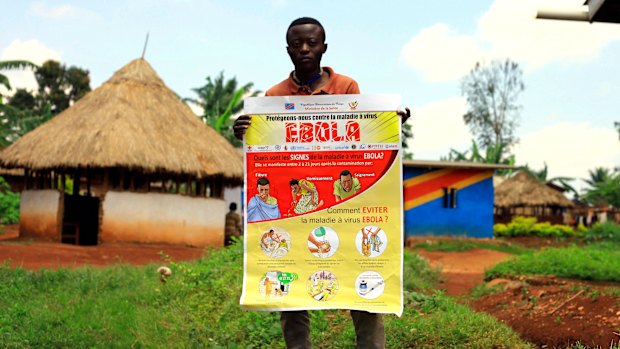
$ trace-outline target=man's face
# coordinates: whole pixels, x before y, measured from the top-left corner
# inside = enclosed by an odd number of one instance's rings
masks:
[[[340,178],[340,182],[343,189],[347,192],[351,190],[352,186],[352,175],[347,175],[345,176],[341,176]]]
[[[259,197],[262,201],[266,202],[269,196],[269,184],[264,185],[260,185],[260,183],[257,187],[258,189],[258,193]]]
[[[323,30],[320,26],[313,24],[304,24],[291,27],[287,33],[287,51],[297,71],[304,72],[309,72],[318,69],[320,66],[321,59],[327,48],[327,44],[324,43],[324,34]]]
[[[301,189],[299,185],[297,184],[293,184],[292,186],[291,184],[292,191],[297,194],[301,192]]]

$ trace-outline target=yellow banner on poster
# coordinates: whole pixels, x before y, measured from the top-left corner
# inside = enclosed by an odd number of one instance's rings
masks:
[[[252,123],[246,134],[244,154],[246,168],[244,214],[244,272],[243,291],[240,302],[243,308],[258,310],[352,309],[401,315],[403,309],[402,290],[403,218],[400,118],[395,111],[399,108],[400,97],[391,95],[329,95],[325,96],[259,97],[247,99],[243,111],[252,116]]]

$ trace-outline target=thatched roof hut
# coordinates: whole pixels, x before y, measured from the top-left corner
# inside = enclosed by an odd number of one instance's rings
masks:
[[[25,172],[25,189],[22,195],[20,234],[64,240],[69,236],[74,243],[93,244],[103,241],[126,241],[179,243],[201,246],[222,244],[225,212],[224,188],[242,184],[243,163],[238,151],[212,129],[201,122],[185,103],[169,89],[144,59],[136,59],[119,70],[107,81],[48,122],[24,136],[0,153],[0,166],[7,168],[23,168]]]
[[[0,159],[2,166],[9,168],[26,168],[33,170],[71,168],[112,168],[117,167],[139,170],[145,173],[162,172],[189,175],[196,178],[222,175],[227,181],[242,182],[243,164],[236,150],[222,137],[201,122],[185,103],[167,87],[145,59],[136,59],[119,70],[109,80],[45,124],[24,136],[2,152]]]
[[[567,198],[560,192],[551,188],[543,182],[520,170],[517,174],[505,180],[495,188],[495,196],[494,203],[496,214],[496,222],[509,221],[512,216],[517,215],[521,215],[538,216],[541,221],[561,222],[561,218],[562,210],[574,206],[573,202]]]

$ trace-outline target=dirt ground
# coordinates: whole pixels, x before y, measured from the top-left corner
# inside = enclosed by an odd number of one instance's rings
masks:
[[[59,243],[34,241],[27,239],[18,238],[18,226],[4,226],[4,234],[0,235],[0,264],[9,260],[12,267],[20,266],[25,269],[34,270],[43,268],[55,269],[63,267],[77,267],[86,265],[95,266],[103,266],[111,264],[120,263],[139,265],[162,262],[162,254],[169,256],[176,261],[184,261],[198,259],[204,253],[203,249],[198,248],[164,245],[113,244],[103,244],[95,246],[79,246]]]
[[[592,347],[609,348],[611,342],[618,343],[620,339],[620,284],[601,284],[559,279],[552,277],[522,278],[515,280],[494,280],[489,283],[505,290],[472,300],[469,296],[471,289],[482,284],[484,270],[511,256],[505,253],[482,249],[475,249],[463,252],[432,252],[420,249],[414,250],[428,260],[432,266],[440,268],[442,272],[441,288],[478,311],[489,313],[510,326],[525,339],[542,348],[562,348],[578,341]],[[80,246],[27,240],[18,238],[18,226],[6,226],[0,237],[0,263],[10,260],[11,266],[33,270],[44,268],[77,267],[85,265],[102,266],[117,263],[124,263],[140,265],[160,262],[162,253],[177,261],[199,259],[205,250],[197,248],[162,245],[106,244],[95,246]],[[531,247],[550,246],[555,245],[552,240],[514,241]]]
[[[459,299],[477,311],[485,312],[494,316],[514,329],[524,339],[542,348],[564,348],[578,342],[591,347],[609,348],[611,343],[620,344],[620,284],[587,282],[557,278],[552,276],[521,278],[514,280],[496,279],[487,283],[488,287],[495,287],[504,290],[472,300],[469,293],[475,286],[483,284],[483,271],[511,256],[507,254],[490,250],[478,249],[462,252],[432,252],[420,249],[414,250],[428,260],[432,266],[441,268],[442,281],[440,286],[448,295],[460,296]],[[554,240],[528,238],[512,241],[533,248],[555,246],[559,245]],[[567,244],[564,240],[560,245]]]

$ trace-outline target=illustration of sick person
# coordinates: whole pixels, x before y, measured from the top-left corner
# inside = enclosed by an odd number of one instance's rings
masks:
[[[276,219],[281,217],[278,205],[277,199],[270,195],[270,181],[266,178],[262,177],[257,180],[257,191],[258,193],[249,200],[247,208],[247,221],[250,222],[265,220]]]
[[[315,210],[324,204],[323,200],[319,200],[318,192],[315,185],[311,182],[304,179],[298,180],[293,178],[289,183],[292,195],[292,202],[291,207],[295,214],[301,214]]]
[[[357,192],[361,190],[361,185],[359,179],[353,176],[349,170],[345,170],[340,173],[339,178],[333,184],[334,189],[333,193],[336,203],[356,194]]]

